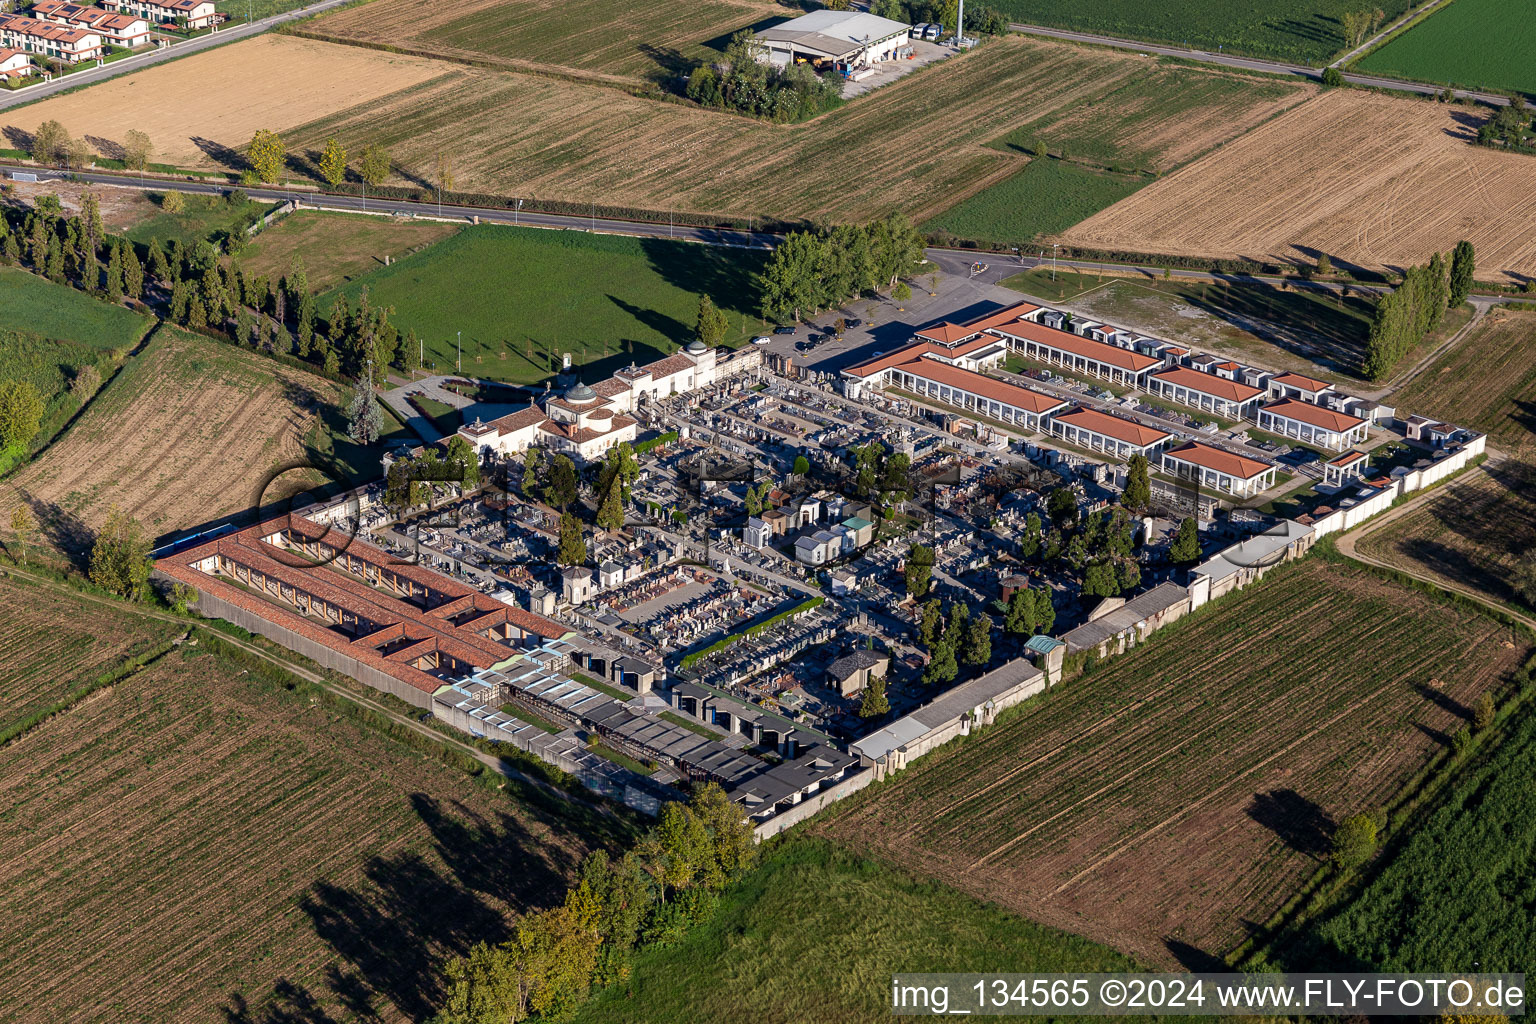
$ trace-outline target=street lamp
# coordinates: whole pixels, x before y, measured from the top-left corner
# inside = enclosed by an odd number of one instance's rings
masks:
[[[456,331],[457,343],[457,372],[462,373],[462,331]]]
[[[517,199],[514,211],[514,226],[518,224],[519,213],[522,207],[524,201],[521,199]]]

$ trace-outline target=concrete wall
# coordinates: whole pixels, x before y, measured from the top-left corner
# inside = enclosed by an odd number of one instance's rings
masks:
[[[369,686],[398,697],[421,709],[431,709],[432,696],[390,675],[317,641],[305,637],[212,595],[201,592],[195,606],[205,616],[223,619],[276,642],[314,661],[324,667],[347,675]]]
[[[856,768],[849,769],[855,773],[799,802],[790,808],[755,826],[754,831],[755,838],[760,841],[777,834],[814,815],[824,808],[866,787],[875,780],[876,772]]]
[[[1394,483],[1377,494],[1346,509],[1340,509],[1312,524],[1316,537],[1351,529],[1388,508],[1399,498],[1431,486],[1461,470],[1486,450],[1486,437],[1480,435],[1450,455],[1424,468],[1410,471],[1397,478]]]

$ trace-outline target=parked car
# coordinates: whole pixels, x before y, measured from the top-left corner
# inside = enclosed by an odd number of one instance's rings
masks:
[[[794,326],[775,326],[773,333],[776,335],[795,335],[798,329]]]
[[[756,345],[765,345],[770,343],[770,336],[756,336],[751,339],[752,343]]]
[[[850,329],[858,328],[863,326],[863,321],[859,318],[849,318],[845,320],[845,328]]]

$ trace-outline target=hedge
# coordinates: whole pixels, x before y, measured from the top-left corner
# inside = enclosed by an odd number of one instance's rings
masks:
[[[679,668],[689,668],[704,658],[723,650],[748,637],[758,635],[775,625],[791,617],[820,606],[824,603],[825,597],[818,596],[806,600],[792,608],[776,614],[739,632],[729,635],[701,650],[693,652],[683,657],[680,662]]]

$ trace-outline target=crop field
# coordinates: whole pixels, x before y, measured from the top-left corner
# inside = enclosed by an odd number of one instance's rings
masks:
[[[1455,107],[1348,90],[1333,90],[1311,100],[1154,183],[1064,233],[1064,241],[1090,247],[1153,253],[1314,262],[1319,252],[1328,253],[1336,267],[1375,270],[1425,263],[1433,252],[1448,252],[1463,238],[1475,245],[1480,276],[1536,277],[1536,235],[1528,229],[1536,215],[1536,161],[1469,144],[1480,117]]]
[[[920,225],[927,232],[947,232],[957,238],[1001,246],[1027,243],[1042,235],[1056,234],[1127,196],[1146,184],[1147,179],[1098,171],[1057,159],[1034,159],[1016,174],[974,195]]]
[[[294,692],[202,646],[181,648],[0,749],[0,944],[0,988],[6,1019],[23,1024],[71,1019],[159,1022],[248,1021],[423,1020],[442,999],[440,967],[477,940],[502,941],[519,913],[557,898],[586,847],[571,817],[522,803],[298,691]]]
[[[1456,480],[1416,507],[1357,537],[1357,551],[1389,564],[1476,591],[1528,615],[1536,610],[1511,587],[1514,564],[1536,546],[1536,466],[1508,459],[1489,463]]]
[[[1122,949],[1146,963],[1199,965],[1237,945],[1249,924],[1270,918],[1326,856],[1335,823],[1385,801],[1464,720],[1475,698],[1512,672],[1528,652],[1497,622],[1390,582],[1360,567],[1315,556],[1275,569],[1262,581],[1010,715],[1003,723],[925,757],[895,778],[834,807],[817,826],[833,837],[1052,925]]]
[[[1531,58],[1531,48],[1536,41],[1531,34],[1528,11],[1523,15],[1503,0],[1455,0],[1352,65],[1355,70],[1470,88],[1515,91],[1536,95],[1536,63]]]
[[[317,291],[337,286],[384,265],[385,258],[396,259],[454,235],[461,226],[456,224],[304,210],[297,211],[261,232],[241,255],[240,264],[249,277],[265,277],[272,281],[289,272],[296,256],[303,260],[310,287]]]
[[[446,373],[455,365],[461,330],[464,371],[490,379],[526,383],[547,379],[559,366],[561,353],[569,352],[591,382],[633,362],[645,363],[670,353],[693,338],[700,292],[709,294],[727,314],[730,325],[727,341],[738,341],[761,330],[755,273],[763,266],[763,253],[660,240],[486,225],[465,228],[453,237],[375,271],[318,300],[319,309],[326,311],[339,293],[353,303],[366,285],[371,303],[395,307],[394,322],[403,333],[414,330],[425,343],[426,361]]]
[[[261,36],[2,115],[24,128],[54,116],[71,130],[118,140],[126,123],[148,130],[166,161],[204,168],[239,168],[242,150],[257,126],[281,132],[288,146],[291,171],[310,175],[319,150],[334,135],[355,155],[370,141],[387,147],[395,163],[395,185],[432,181],[439,152],[452,161],[459,190],[571,202],[798,219],[866,219],[902,209],[917,222],[1020,170],[1020,158],[986,145],[1022,125],[1083,104],[1153,72],[1155,64],[1136,56],[1010,36],[927,68],[806,124],[787,126],[637,97],[602,85],[479,68],[285,36]],[[1174,132],[1147,115],[1141,130],[1173,152],[1200,152],[1233,138],[1266,118],[1275,101],[1263,100],[1251,111],[1235,99],[1191,111],[1175,101]],[[1273,87],[1236,73],[1226,78],[1234,95]],[[269,62],[278,68],[253,85],[245,69]],[[294,80],[313,84],[296,102],[282,83]],[[158,104],[153,97],[191,93],[186,103]],[[1178,72],[1203,82],[1213,73],[1199,69]],[[1160,148],[1143,155],[1161,164]],[[1312,87],[1296,82],[1298,96]]]
[[[1487,433],[1492,446],[1528,461],[1536,461],[1536,360],[1531,359],[1536,347],[1536,312],[1494,309],[1468,337],[1396,392],[1392,400],[1400,407]]]
[[[898,972],[979,971],[1118,971],[1134,969],[1134,963],[1111,949],[1027,920],[881,862],[854,855],[822,839],[800,837],[764,849],[764,861],[723,894],[719,911],[673,946],[641,952],[629,979],[599,995],[573,1018],[576,1024],[667,1024],[748,1019],[766,1024],[812,1021],[877,1024],[890,1020],[889,977]],[[753,1008],[744,1019],[741,1007]]]
[[[1518,971],[1536,960],[1536,918],[1528,912],[1531,877],[1536,876],[1536,806],[1530,798],[1531,779],[1536,772],[1536,711],[1528,700],[1524,708],[1511,717],[1491,754],[1474,763],[1354,897],[1318,922],[1293,948],[1280,950],[1287,967],[1300,970],[1423,971],[1449,964],[1478,964],[1481,971]]]
[[[98,152],[120,150],[125,132],[134,127],[151,137],[157,161],[180,167],[243,166],[245,147],[258,129],[279,130],[329,113],[343,95],[348,103],[367,105],[397,91],[415,88],[446,69],[440,63],[413,57],[336,46],[288,36],[268,34],[210,50],[37,103],[0,112],[0,137],[22,149],[38,123],[55,118],[76,138],[86,138]],[[251,78],[251,68],[261,68],[259,80]],[[290,159],[299,154],[290,146]]]
[[[1061,109],[1017,128],[989,144],[1005,152],[1031,153],[1042,143],[1053,153],[1110,168],[1166,173],[1209,150],[1214,142],[1207,133],[1187,133],[1187,122],[1256,125],[1315,94],[1314,88],[1272,77],[1240,77],[1221,72],[1200,74],[1196,68],[1148,60],[1142,72],[1083,103]]]
[[[347,9],[323,16],[312,30],[342,39],[394,45],[420,52],[505,59],[508,68],[542,65],[635,78],[654,79],[678,74],[689,63],[719,58],[734,31],[788,18],[794,13],[779,5],[757,0],[709,0],[699,3],[616,4],[611,0],[574,0],[568,3],[543,0],[511,4],[488,0],[425,8],[408,0],[375,0],[367,10]]]
[[[1106,321],[1160,336],[1175,337],[1190,345],[1278,369],[1291,370],[1338,381],[1357,380],[1373,304],[1357,295],[1346,298],[1301,290],[1283,290],[1255,281],[1236,286],[1175,280],[1108,279],[1108,283],[1070,299],[1073,308]],[[1083,281],[1093,284],[1093,275],[1083,275]]]
[[[1013,21],[1117,37],[1168,43],[1197,49],[1230,51],[1319,65],[1346,47],[1340,16],[1361,8],[1348,0],[1231,0],[1217,5],[1194,0],[1147,4],[1129,0],[1086,0],[1066,5],[1053,0],[998,0],[997,8]],[[1389,22],[1410,7],[1410,0],[1388,0],[1379,4]]]
[[[140,623],[140,617],[8,578],[0,579],[0,599],[6,611],[0,618],[0,736],[9,739],[11,731],[39,715],[69,703],[79,687],[89,687],[97,677],[122,661],[144,653],[172,635],[175,627],[162,623]],[[18,559],[21,553],[12,539],[7,544],[7,552]]]
[[[322,378],[286,368],[259,355],[162,327],[142,353],[132,359],[58,440],[36,460],[0,484],[0,507],[20,497],[32,504],[48,541],[60,551],[79,552],[115,504],[138,519],[150,537],[201,524],[250,508],[269,471],[305,456],[307,434],[328,427],[336,400],[335,386]]]

